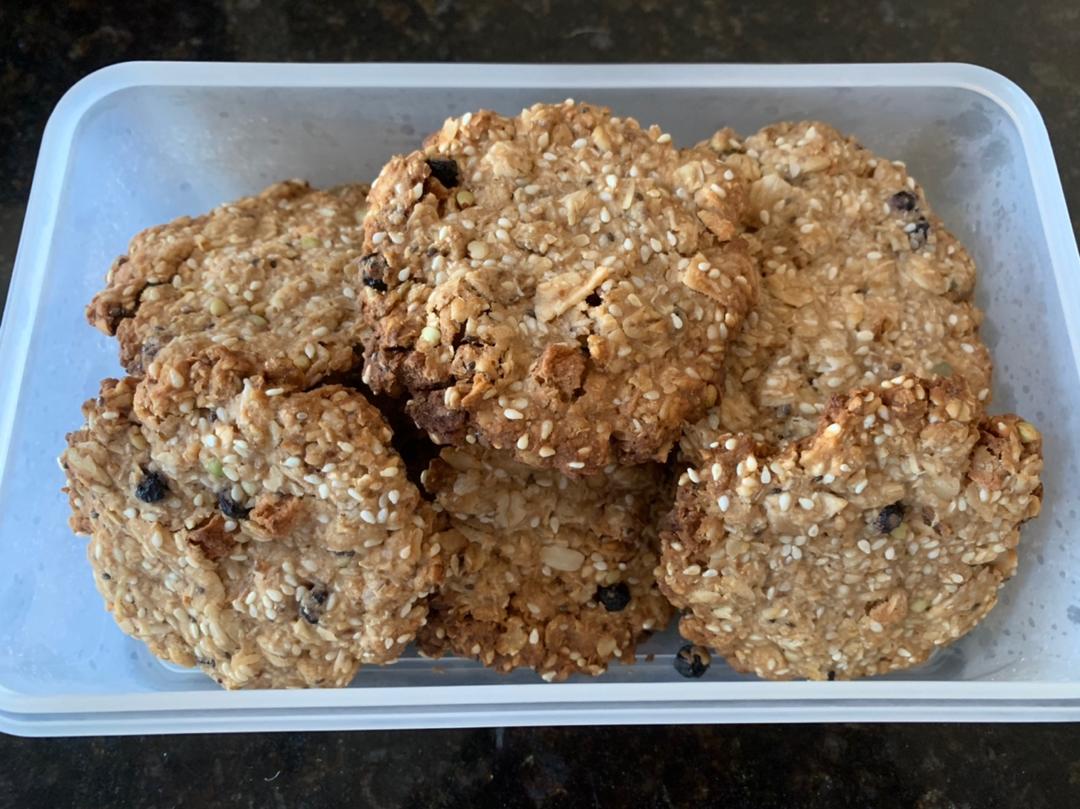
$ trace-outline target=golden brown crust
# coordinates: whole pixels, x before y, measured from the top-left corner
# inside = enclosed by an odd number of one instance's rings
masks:
[[[677,151],[656,126],[643,131],[634,120],[614,117],[605,109],[570,103],[534,106],[509,119],[487,111],[448,120],[420,151],[390,161],[374,184],[365,229],[364,275],[374,280],[362,298],[376,328],[366,346],[365,380],[377,390],[424,400],[412,410],[420,425],[441,440],[459,444],[466,434],[536,467],[553,466],[572,476],[594,473],[611,464],[664,459],[684,423],[701,415],[716,381],[728,336],[736,330],[756,297],[756,271],[736,227],[745,193],[737,177],[707,150]]]
[[[353,185],[326,191],[315,190],[300,180],[274,184],[259,194],[230,202],[201,217],[186,217],[143,231],[132,240],[128,254],[119,258],[109,271],[106,288],[95,296],[86,313],[91,323],[119,340],[121,361],[127,372],[146,377],[150,404],[169,401],[162,414],[186,401],[192,406],[211,406],[239,392],[243,379],[259,375],[272,387],[303,390],[334,374],[345,373],[358,366],[363,327],[357,303],[358,272],[355,261],[360,258],[367,186]]]
[[[636,642],[665,626],[672,610],[657,588],[654,576],[657,543],[652,510],[657,502],[669,503],[663,492],[663,473],[654,465],[615,468],[576,482],[554,471],[528,468],[495,451],[446,449],[425,474],[425,485],[448,516],[451,527],[438,538],[449,555],[447,578],[439,593],[432,597],[428,622],[417,637],[421,650],[434,657],[449,652],[476,658],[501,672],[531,666],[546,680],[561,680],[574,673],[601,674],[613,658],[633,663]]]
[[[985,417],[961,381],[900,378],[831,399],[812,436],[777,446],[744,435],[723,434],[682,477],[669,529],[664,535],[660,584],[675,605],[688,611],[680,626],[685,637],[718,650],[734,668],[770,678],[850,678],[887,672],[921,663],[937,648],[968,633],[996,603],[998,588],[1015,570],[1020,524],[1038,514],[1040,505],[1041,439],[1033,426],[1013,415]]]
[[[197,665],[225,687],[319,687],[348,685],[360,664],[395,660],[423,622],[428,609],[424,597],[441,579],[443,563],[430,539],[433,516],[390,446],[390,433],[379,414],[356,392],[328,385],[306,393],[270,395],[260,379],[248,380],[240,394],[216,408],[158,416],[152,426],[139,415],[142,385],[136,378],[104,381],[99,398],[85,404],[86,426],[68,436],[68,448],[60,458],[67,477],[75,530],[90,535],[89,556],[98,588],[123,631],[146,642],[154,654],[182,665]]]
[[[819,122],[771,124],[741,143],[729,130],[721,131],[707,144],[749,183],[748,227],[753,252],[760,260],[762,281],[759,304],[727,353],[725,381],[720,403],[697,425],[688,430],[681,447],[689,457],[715,440],[716,431],[751,432],[771,441],[797,439],[812,432],[831,396],[904,374],[963,378],[981,403],[989,402],[991,366],[989,352],[977,334],[982,315],[971,301],[976,269],[969,255],[930,208],[921,190],[902,165],[874,155],[854,140]]]

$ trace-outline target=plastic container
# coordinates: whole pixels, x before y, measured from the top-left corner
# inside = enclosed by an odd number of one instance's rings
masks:
[[[995,73],[967,65],[701,66],[254,65],[135,63],[110,67],[81,81],[58,104],[45,133],[0,337],[0,730],[29,735],[548,724],[898,720],[1080,720],[1080,495],[1070,482],[1080,479],[1080,377],[1080,263],[1046,131],[1037,110],[1021,89]],[[389,155],[411,149],[447,116],[484,106],[511,113],[532,102],[569,97],[607,104],[646,123],[659,122],[680,143],[696,142],[724,124],[748,132],[772,120],[815,117],[857,134],[870,149],[907,162],[945,221],[973,251],[981,271],[977,298],[988,317],[983,333],[996,357],[994,408],[1019,410],[1046,434],[1046,498],[1042,517],[1024,531],[1020,573],[1003,591],[1001,603],[977,630],[918,670],[870,681],[772,683],[739,676],[717,663],[701,681],[683,681],[670,665],[679,641],[673,631],[649,641],[655,659],[613,668],[603,679],[545,685],[529,671],[503,678],[470,662],[405,659],[393,667],[364,669],[349,690],[225,693],[201,674],[165,667],[118,630],[93,587],[82,540],[71,535],[55,457],[101,377],[119,374],[114,344],[85,325],[83,309],[113,258],[140,228],[201,211],[285,177],[303,176],[318,184],[371,179]]]

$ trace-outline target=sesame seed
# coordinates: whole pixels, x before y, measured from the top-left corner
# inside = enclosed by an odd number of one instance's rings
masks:
[[[717,504],[720,511],[726,513],[730,506],[730,499],[728,495],[722,495],[717,499]]]
[[[785,512],[790,509],[792,502],[792,497],[790,493],[786,492],[782,492],[779,496],[778,501],[778,505],[781,511]]]
[[[580,469],[585,467],[585,463],[578,461],[572,461],[567,464],[567,466],[572,469]]]
[[[527,434],[523,434],[517,439],[516,446],[519,450],[526,450],[529,445],[529,437]]]
[[[858,541],[857,546],[864,554],[870,554],[872,549],[870,543],[866,539],[862,539]]]
[[[296,456],[287,457],[283,463],[285,467],[291,468],[295,468],[301,466],[301,459]]]
[[[520,420],[524,418],[524,414],[518,410],[511,408],[506,408],[503,412],[504,416],[509,420]]]
[[[270,388],[265,391],[265,395],[268,397],[273,397],[281,395],[285,390],[282,388]]]
[[[554,449],[550,447],[544,446],[546,447],[541,447],[538,453],[541,458],[547,458],[555,455],[556,453]]]
[[[375,515],[369,510],[365,509],[360,512],[360,516],[363,521],[369,524],[376,524],[377,521]]]

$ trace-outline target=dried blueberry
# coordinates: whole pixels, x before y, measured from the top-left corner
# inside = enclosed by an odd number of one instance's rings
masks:
[[[389,268],[386,260],[380,253],[371,253],[361,259],[360,263],[362,270],[362,280],[365,285],[379,292],[384,292],[388,289],[384,279]]]
[[[905,190],[901,190],[893,195],[889,200],[889,205],[893,210],[898,211],[910,212],[916,209],[918,203],[918,199],[912,192]]]
[[[429,167],[432,176],[436,179],[447,189],[452,188],[458,185],[460,180],[460,175],[459,168],[455,160],[449,159],[431,159],[426,161]]]
[[[875,519],[874,524],[875,529],[881,533],[889,533],[896,529],[903,521],[905,513],[905,507],[900,501],[884,507]]]
[[[164,478],[156,472],[144,472],[144,476],[137,485],[134,492],[136,498],[146,503],[154,503],[163,499],[166,495],[168,491],[168,486]]]
[[[911,248],[915,250],[921,249],[926,243],[930,227],[929,223],[925,218],[921,218],[914,223],[914,225],[908,233]]]
[[[324,585],[317,584],[306,590],[299,602],[299,612],[302,618],[311,624],[317,624],[322,614],[323,607],[328,598],[328,591]]]
[[[609,586],[599,586],[596,591],[595,598],[609,612],[618,612],[623,610],[629,603],[631,599],[631,594],[628,585],[624,582],[619,582]]]
[[[218,505],[220,510],[224,516],[230,519],[238,520],[247,519],[251,509],[243,506],[233,500],[227,491],[221,491],[218,496]]]
[[[674,667],[679,674],[687,678],[700,678],[707,670],[711,663],[711,658],[707,650],[700,646],[687,644],[680,648],[674,659]]]

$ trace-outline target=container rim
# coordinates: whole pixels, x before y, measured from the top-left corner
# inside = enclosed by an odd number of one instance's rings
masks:
[[[511,684],[496,686],[379,687],[289,692],[289,707],[280,707],[280,692],[186,691],[186,708],[176,709],[177,694],[25,696],[0,687],[0,731],[27,735],[79,734],[83,723],[92,733],[155,732],[154,722],[167,731],[329,727],[461,727],[470,725],[725,721],[932,720],[995,719],[1080,719],[1080,683],[903,681],[868,681],[827,683],[738,681],[718,683],[625,683]],[[545,65],[405,63],[330,64],[126,62],[100,69],[76,83],[58,102],[45,128],[0,329],[0,365],[8,382],[0,388],[0,484],[7,467],[11,433],[29,349],[30,331],[14,329],[16,317],[32,323],[36,316],[73,139],[86,114],[111,94],[137,87],[273,87],[278,88],[411,87],[542,88],[700,88],[941,87],[962,89],[984,96],[1002,109],[1015,124],[1031,176],[1042,227],[1063,306],[1080,300],[1080,260],[1046,126],[1032,100],[1017,84],[990,69],[963,63],[781,65],[777,64]],[[1070,345],[1080,373],[1080,321],[1068,323]]]

